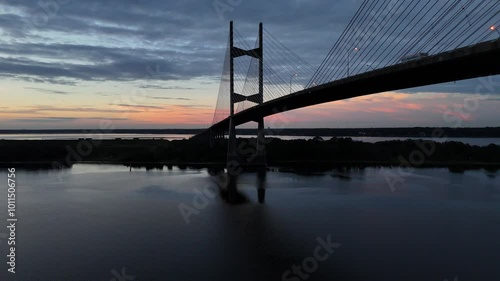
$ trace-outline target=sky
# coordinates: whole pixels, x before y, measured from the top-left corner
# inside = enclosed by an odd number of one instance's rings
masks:
[[[88,1],[64,0],[36,0],[30,1],[0,0],[0,129],[97,129],[105,122],[111,122],[114,128],[127,129],[206,128],[212,123],[227,43],[229,21],[233,19],[240,33],[256,36],[259,21],[286,46],[315,68],[320,64],[361,4],[361,0],[291,0],[287,1],[249,0],[185,0],[181,1],[159,0],[131,1],[116,0]],[[291,128],[321,127],[326,128],[441,126],[452,127],[470,127],[499,126],[500,75],[430,86],[377,94],[305,108],[266,118],[266,124]]]

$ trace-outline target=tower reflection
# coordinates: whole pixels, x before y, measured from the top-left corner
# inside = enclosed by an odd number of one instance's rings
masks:
[[[227,172],[222,168],[213,167],[208,169],[208,173],[216,183],[219,189],[219,193],[222,199],[226,202],[230,204],[239,204],[246,203],[250,201],[248,197],[243,193],[239,191],[238,186],[239,173],[235,173]],[[265,203],[266,189],[267,186],[266,182],[266,178],[267,172],[266,168],[258,168],[260,169],[245,172],[256,172],[256,181],[255,186],[257,189],[257,198],[258,202],[262,204]]]

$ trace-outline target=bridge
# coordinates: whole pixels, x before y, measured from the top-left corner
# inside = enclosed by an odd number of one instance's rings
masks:
[[[365,0],[319,67],[315,69],[303,59],[285,46],[260,24],[258,37],[253,49],[231,23],[226,56],[216,109],[212,126],[192,139],[214,142],[228,134],[227,163],[252,164],[264,167],[266,163],[265,152],[264,117],[304,107],[367,95],[422,86],[500,74],[500,41],[497,27],[500,21],[498,6],[500,1],[369,1]],[[243,163],[236,144],[236,126],[252,121],[257,122],[258,126],[256,157],[252,157],[252,163]],[[246,63],[239,62],[246,59]]]

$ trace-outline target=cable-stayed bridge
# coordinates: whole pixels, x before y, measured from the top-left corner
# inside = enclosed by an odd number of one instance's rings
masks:
[[[252,47],[246,38],[230,22],[230,32],[217,103],[212,126],[193,139],[211,141],[229,135],[228,162],[238,158],[235,127],[251,121],[258,122],[257,157],[253,157],[257,165],[265,165],[264,117],[286,111],[323,103],[389,91],[500,74],[500,32],[497,28],[500,23],[499,0],[413,1],[409,0],[397,1],[371,1],[365,0],[322,62],[319,67],[312,67],[304,58],[305,53],[298,55],[277,40],[275,36],[260,24],[256,42]],[[316,44],[305,39],[305,44]]]

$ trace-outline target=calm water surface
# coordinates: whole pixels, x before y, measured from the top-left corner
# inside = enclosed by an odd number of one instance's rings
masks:
[[[386,178],[398,173],[397,169],[370,168],[312,173],[272,170],[259,177],[253,173],[245,173],[238,177],[238,190],[249,202],[230,206],[218,196],[212,197],[216,182],[206,169],[170,169],[158,170],[132,169],[117,165],[92,165],[80,164],[63,171],[17,171],[18,188],[17,195],[17,261],[15,277],[7,273],[5,240],[0,243],[2,257],[0,280],[254,280],[454,280],[500,280],[500,172],[480,170],[453,173],[445,169],[419,169],[391,191]],[[313,270],[300,272],[304,278],[292,273],[292,266],[315,265],[311,260],[319,244],[318,239],[328,241],[328,236],[332,243],[338,243],[333,252]],[[3,183],[0,192],[0,221],[6,225],[7,195],[7,170],[2,168],[0,178]],[[193,214],[186,220],[181,213],[180,206],[193,208]],[[258,186],[265,187],[265,203],[258,203]],[[132,279],[116,279],[123,269]]]

